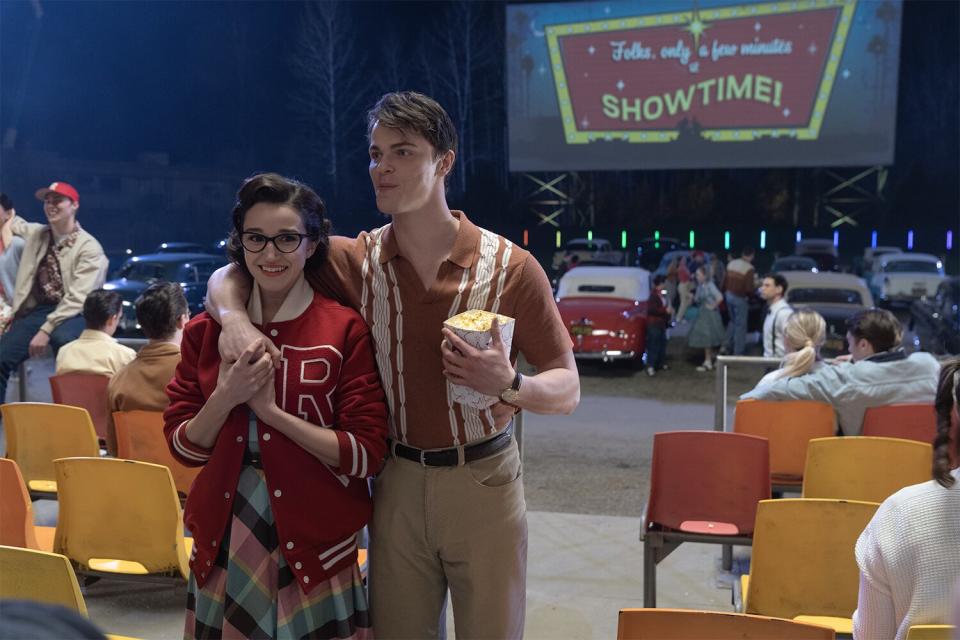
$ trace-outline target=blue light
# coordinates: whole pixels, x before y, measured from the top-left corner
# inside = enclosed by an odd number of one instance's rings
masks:
[[[796,241],[797,243],[801,242],[802,238],[802,234],[800,230],[797,230],[796,233]]]
[[[766,232],[765,230],[761,230],[760,237],[760,249],[763,250],[766,248]]]
[[[839,247],[839,231],[835,230],[833,234],[833,243],[835,247]]]
[[[952,250],[953,244],[953,234],[952,230],[948,230],[946,237],[946,250],[948,251]]]
[[[877,242],[878,234],[876,230],[874,230],[871,234],[871,248],[876,248],[877,246]]]
[[[909,229],[907,236],[907,246],[908,250],[913,250],[914,244],[914,231]]]

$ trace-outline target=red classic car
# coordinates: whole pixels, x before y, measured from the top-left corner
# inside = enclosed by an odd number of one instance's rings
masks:
[[[565,274],[559,282],[556,297],[561,316],[569,331],[574,344],[574,354],[577,359],[610,361],[619,360],[641,360],[645,350],[647,302],[650,290],[650,275],[647,270],[634,267],[617,267],[585,266],[575,268]]]

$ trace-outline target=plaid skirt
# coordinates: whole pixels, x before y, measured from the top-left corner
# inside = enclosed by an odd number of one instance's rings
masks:
[[[212,638],[343,639],[367,640],[373,638],[366,597],[358,566],[354,564],[314,588],[308,596],[302,591],[279,550],[278,537],[271,510],[263,470],[246,465],[240,475],[229,528],[205,586],[200,589],[191,573],[187,593],[187,609],[184,636],[187,640]],[[255,448],[256,439],[249,442]]]

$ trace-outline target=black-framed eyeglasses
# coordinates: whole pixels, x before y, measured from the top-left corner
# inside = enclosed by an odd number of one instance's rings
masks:
[[[243,232],[240,237],[241,244],[245,250],[254,253],[258,253],[262,251],[266,248],[268,242],[272,242],[277,250],[282,253],[293,253],[298,249],[304,239],[309,237],[309,234],[293,233],[282,233],[271,237],[260,233],[252,232]]]

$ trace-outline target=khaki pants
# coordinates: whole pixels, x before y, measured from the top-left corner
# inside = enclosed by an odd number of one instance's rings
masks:
[[[507,448],[491,456],[459,467],[425,467],[406,459],[390,457],[374,484],[374,514],[371,529],[369,584],[373,631],[377,639],[446,638],[445,619],[446,592],[450,589],[457,639],[519,639],[523,637],[527,548],[527,521],[518,449],[515,440]]]

